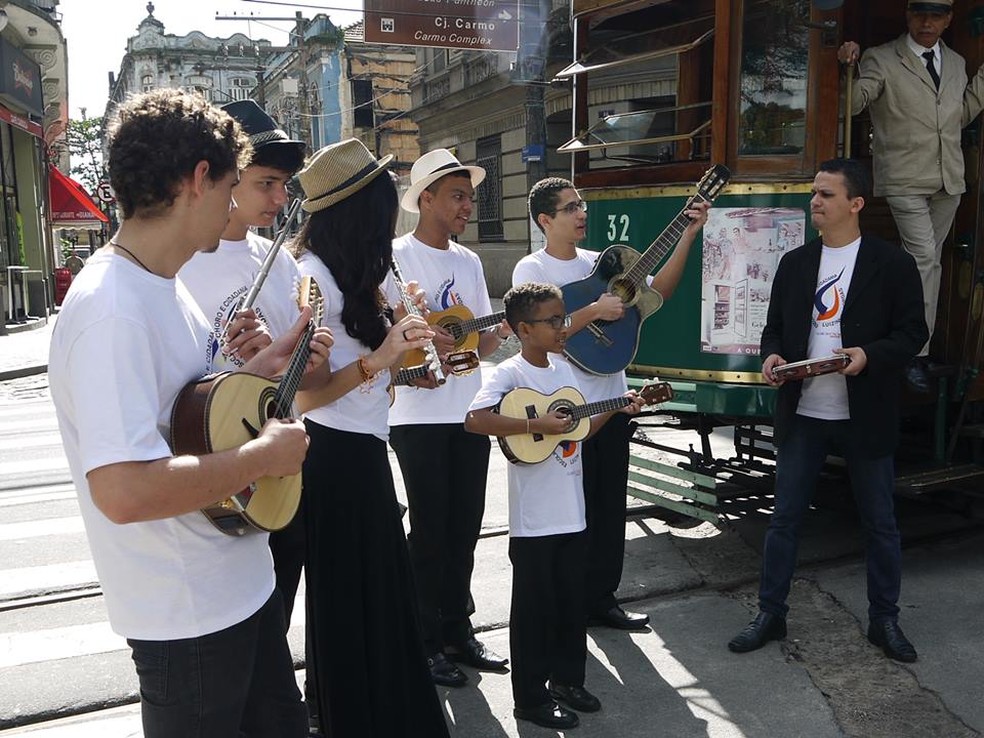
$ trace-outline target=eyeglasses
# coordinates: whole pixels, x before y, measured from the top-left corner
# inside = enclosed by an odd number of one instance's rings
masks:
[[[586,213],[588,209],[588,203],[583,200],[577,200],[568,203],[564,206],[553,211],[555,214],[563,212],[569,215],[574,215],[579,211],[583,213]]]
[[[524,320],[523,322],[529,323],[548,323],[554,330],[558,330],[562,327],[570,327],[572,320],[571,315],[568,314],[563,316],[555,315],[548,318]]]

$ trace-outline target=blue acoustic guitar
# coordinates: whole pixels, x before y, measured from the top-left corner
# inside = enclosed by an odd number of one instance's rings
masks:
[[[591,374],[604,375],[620,372],[628,366],[636,352],[643,322],[663,305],[662,296],[648,285],[647,277],[672,249],[691,221],[684,212],[699,202],[711,202],[728,182],[731,173],[727,167],[717,164],[708,169],[696,187],[696,193],[651,245],[642,254],[627,245],[611,245],[600,254],[591,273],[585,278],[562,287],[566,311],[570,314],[594,302],[605,292],[619,296],[625,307],[623,316],[616,321],[595,320],[567,338],[564,353],[573,364]]]

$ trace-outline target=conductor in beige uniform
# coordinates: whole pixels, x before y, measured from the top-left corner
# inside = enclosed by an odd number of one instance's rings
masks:
[[[964,162],[960,144],[961,132],[984,108],[984,67],[968,82],[965,59],[942,42],[940,38],[953,19],[953,0],[909,0],[906,14],[907,32],[892,42],[868,49],[861,57],[859,77],[853,87],[851,104],[852,116],[868,107],[874,130],[873,155],[874,195],[886,197],[905,249],[914,257],[922,279],[926,321],[931,338],[935,323],[941,273],[941,248],[952,226],[961,194],[965,191]],[[910,384],[917,390],[928,390],[928,341],[906,373]],[[842,63],[854,63],[861,53],[858,44],[849,40],[839,48],[838,57]]]

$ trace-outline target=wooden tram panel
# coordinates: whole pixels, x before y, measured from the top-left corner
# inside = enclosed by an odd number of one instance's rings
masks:
[[[661,17],[679,18],[688,6],[694,17],[713,12],[712,55],[695,49],[677,63],[676,106],[706,101],[709,87],[711,114],[709,155],[697,159],[685,145],[678,148],[691,159],[594,169],[588,152],[573,154],[573,179],[590,205],[586,246],[600,251],[611,243],[627,243],[642,249],[678,210],[709,163],[723,162],[735,175],[714,208],[763,207],[801,208],[806,216],[806,239],[816,235],[809,222],[809,188],[820,161],[841,155],[843,67],[836,60],[836,49],[843,40],[856,40],[863,50],[890,40],[905,32],[904,5],[900,0],[847,0],[839,10],[817,11],[811,4],[794,0],[768,0],[778,14],[792,7],[809,7],[809,34],[805,113],[802,149],[794,155],[744,155],[739,152],[740,85],[745,11],[756,5],[760,10],[765,0],[697,0],[693,2],[650,0],[573,0],[575,60],[592,50],[593,35],[657,26]],[[644,326],[641,345],[629,373],[666,379],[683,389],[689,405],[675,410],[765,423],[771,414],[775,391],[762,383],[758,354],[743,356],[702,353],[693,346],[701,329],[693,305],[700,305],[703,239],[698,239],[676,294]],[[966,386],[969,400],[984,400],[984,372],[967,371],[980,366],[982,357],[975,353],[984,305],[984,207],[979,174],[984,165],[984,124],[978,122],[964,140],[968,189],[961,203],[952,239],[944,248],[940,314],[933,351],[961,370],[966,381],[950,378],[947,385],[952,407],[956,390]],[[971,76],[984,59],[984,37],[972,36],[969,4],[956,4],[953,24],[943,39],[966,58]],[[862,229],[897,242],[897,234],[885,201],[876,197],[862,213]],[[574,133],[584,133],[590,125],[588,106],[595,72],[573,77]],[[870,124],[864,112],[853,121],[853,157],[871,161]],[[915,477],[910,488],[929,489],[948,478],[946,472]],[[938,430],[945,425],[947,402],[943,391],[936,412]],[[628,215],[628,231],[610,239],[613,219],[617,224]],[[949,477],[960,478],[974,470],[952,467]]]

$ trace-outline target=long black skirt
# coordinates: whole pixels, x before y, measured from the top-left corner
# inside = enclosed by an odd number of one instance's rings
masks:
[[[305,421],[311,442],[303,469],[304,491],[302,496],[307,534],[306,584],[308,629],[313,663],[308,663],[308,680],[313,680],[323,734],[332,738],[442,738],[449,735],[444,715],[429,673],[422,643],[408,553],[385,442],[373,436],[336,430],[310,421]]]

